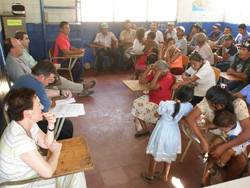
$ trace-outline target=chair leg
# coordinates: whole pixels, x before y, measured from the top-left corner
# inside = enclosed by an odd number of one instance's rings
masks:
[[[185,157],[190,146],[192,142],[192,141],[190,138],[189,141],[187,145],[183,154],[182,155],[181,159],[179,163],[182,164]]]

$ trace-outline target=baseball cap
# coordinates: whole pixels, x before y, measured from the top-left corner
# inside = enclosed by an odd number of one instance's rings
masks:
[[[168,25],[173,25],[174,26],[175,25],[174,22],[168,22]]]
[[[201,43],[206,41],[206,35],[203,33],[196,33],[198,34],[194,34],[196,35],[194,36],[197,42]]]
[[[190,27],[197,27],[202,29],[202,23],[198,22],[196,23],[192,26]]]
[[[221,25],[218,23],[216,23],[213,27],[214,28],[218,28],[216,29],[221,28]]]
[[[185,28],[182,26],[177,26],[176,29],[180,29],[181,30],[185,33]]]
[[[108,24],[106,23],[102,23],[101,26],[101,28],[109,28]]]
[[[233,36],[231,34],[227,34],[227,36],[226,34],[224,40],[233,40]]]
[[[244,40],[240,46],[241,47],[247,48],[249,52],[250,50],[250,40]]]

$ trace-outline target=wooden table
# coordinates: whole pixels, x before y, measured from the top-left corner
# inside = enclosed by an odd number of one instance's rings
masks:
[[[62,147],[60,156],[58,160],[58,165],[55,172],[51,178],[53,178],[67,175],[79,172],[86,171],[94,169],[94,163],[87,143],[86,139],[83,135],[82,137],[78,137],[57,141],[60,143],[62,143]],[[48,151],[47,157],[47,161],[49,159],[51,155],[51,151]]]
[[[148,88],[148,84],[141,84],[140,85],[139,80],[126,80],[122,81],[135,95],[138,98],[140,96],[140,92],[144,91],[148,91],[149,90]]]
[[[222,80],[224,83],[223,79],[224,80],[231,81],[244,81],[240,78],[232,75],[228,75],[227,72],[222,72],[221,71],[220,76],[223,80]]]

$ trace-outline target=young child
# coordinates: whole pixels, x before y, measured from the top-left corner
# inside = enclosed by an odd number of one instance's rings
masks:
[[[162,180],[167,181],[171,163],[171,161],[176,161],[177,153],[181,153],[181,137],[179,128],[178,123],[181,118],[186,115],[192,110],[192,106],[189,102],[193,97],[194,93],[193,88],[189,86],[185,85],[181,87],[176,91],[176,97],[175,101],[161,101],[157,110],[156,117],[162,115],[153,131],[148,144],[146,153],[150,154],[149,168],[149,172],[145,172],[140,175],[142,179],[149,183],[153,183],[155,173],[154,173],[157,162],[164,162],[164,166],[163,173],[158,175]]]
[[[214,125],[221,130],[222,134],[222,136],[215,139],[210,146],[212,152],[215,148],[215,147],[228,141],[231,140],[239,135],[242,131],[242,129],[234,114],[229,111],[225,109],[214,112],[216,113],[213,122]],[[206,171],[203,176],[202,180],[203,186],[208,186],[212,183],[210,181],[211,175],[216,175],[219,171],[220,168],[224,167],[229,160],[234,156],[240,155],[240,154],[244,152],[245,148],[245,144],[243,144],[227,149],[218,159],[210,157],[209,160]]]

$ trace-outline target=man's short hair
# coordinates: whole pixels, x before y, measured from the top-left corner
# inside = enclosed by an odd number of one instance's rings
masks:
[[[215,116],[213,122],[215,126],[220,127],[224,127],[226,128],[236,124],[237,119],[235,114],[232,113],[228,110],[225,109],[221,110],[215,111]]]
[[[48,60],[44,59],[46,60],[39,60],[37,64],[35,66],[32,71],[32,74],[37,75],[35,76],[44,75],[45,77],[49,77],[52,74],[56,75],[57,73],[56,69],[53,63],[52,63]]]
[[[11,38],[8,38],[4,40],[2,44],[3,46],[4,52],[5,50],[6,55],[9,53],[11,48],[13,48],[13,45],[11,41]]]
[[[250,51],[250,40],[246,40],[242,41],[242,44],[240,46],[240,47],[247,48],[248,51]]]
[[[239,24],[238,27],[238,28],[245,29],[246,29],[246,25],[242,23],[243,24]]]
[[[152,22],[151,23],[151,24],[155,23],[157,26],[158,28],[158,22],[154,21]]]
[[[149,32],[148,35],[148,37],[149,35],[151,39],[155,39],[156,35],[155,32]]]
[[[19,40],[23,40],[23,36],[26,34],[27,36],[27,33],[22,31],[18,31],[15,33],[15,37],[17,40],[21,39]]]
[[[65,26],[63,25],[68,25],[68,22],[66,21],[62,21],[60,24],[60,28],[63,28]]]
[[[228,26],[224,28],[228,28],[232,33],[232,28]]]
[[[128,23],[132,23],[131,22],[130,20],[126,20],[125,19],[124,24]]]

